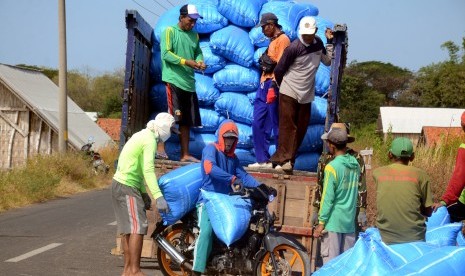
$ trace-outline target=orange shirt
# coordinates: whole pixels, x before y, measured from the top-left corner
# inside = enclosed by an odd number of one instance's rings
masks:
[[[277,62],[279,62],[280,59],[283,54],[284,50],[290,45],[290,40],[287,35],[283,33],[284,34],[280,35],[275,39],[271,41],[268,47],[268,56],[273,60]],[[275,81],[275,78],[274,73],[267,73],[269,74],[262,73],[261,77],[260,82],[264,82],[266,79],[271,78]]]

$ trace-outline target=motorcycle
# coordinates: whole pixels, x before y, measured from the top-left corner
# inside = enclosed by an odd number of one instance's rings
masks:
[[[81,151],[90,156],[91,158],[91,162],[93,170],[95,174],[104,173],[106,173],[105,174],[109,172],[109,165],[105,164],[105,163],[100,154],[92,149],[92,146],[95,142],[92,136],[91,135],[88,139],[87,143],[81,147]]]
[[[263,184],[253,189],[244,188],[239,192],[231,194],[239,194],[245,198],[250,198],[252,202],[252,214],[247,232],[237,241],[228,247],[214,236],[212,251],[208,260],[205,275],[285,275],[310,275],[310,260],[305,247],[294,238],[285,234],[276,231],[274,226],[275,214],[269,212],[267,206],[271,198],[276,197],[276,190]],[[155,242],[158,246],[157,253],[158,264],[164,276],[191,275],[195,244],[199,232],[195,209],[182,218],[181,222],[167,227],[163,226],[163,222],[159,222],[152,235]]]

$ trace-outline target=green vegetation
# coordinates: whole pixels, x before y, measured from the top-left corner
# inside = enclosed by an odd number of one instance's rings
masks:
[[[114,171],[112,166],[113,162],[107,162],[111,168],[109,173],[96,175],[92,169],[89,156],[84,155],[80,152],[69,152],[64,155],[57,154],[49,155],[40,155],[30,158],[24,167],[20,167],[7,171],[0,172],[0,212],[34,203],[43,202],[47,200],[93,189],[105,188],[110,184]],[[116,147],[107,147],[99,151],[105,160],[115,160],[118,152]]]

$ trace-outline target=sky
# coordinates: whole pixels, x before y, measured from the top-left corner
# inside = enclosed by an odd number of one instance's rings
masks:
[[[389,63],[415,72],[422,67],[448,59],[448,53],[439,46],[447,41],[452,41],[460,46],[465,35],[465,0],[393,0],[389,1],[373,0],[334,0],[330,1],[320,0],[296,0],[296,2],[309,2],[319,8],[320,16],[333,22],[347,25],[349,42],[348,53],[348,62],[379,61]],[[151,26],[155,26],[159,16],[175,5],[185,4],[187,0],[66,0],[67,49],[67,70],[78,70],[93,74],[109,73],[124,67],[125,61],[127,31],[124,18],[126,9],[136,9]],[[59,68],[58,41],[58,0],[0,0],[0,17],[3,21],[0,25],[0,64],[25,64],[55,68]]]

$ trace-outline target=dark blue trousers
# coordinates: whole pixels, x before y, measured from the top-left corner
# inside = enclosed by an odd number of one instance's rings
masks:
[[[275,141],[278,141],[278,131],[279,127],[278,118],[278,103],[279,91],[272,79],[268,79],[261,83],[256,95],[254,106],[253,121],[252,125],[253,137],[256,159],[258,163],[268,162],[270,157],[269,151],[270,141],[273,134]],[[267,95],[269,87],[270,88],[274,89],[277,98],[271,103],[267,104]]]

